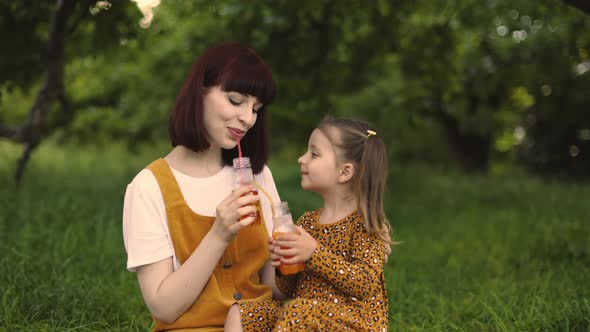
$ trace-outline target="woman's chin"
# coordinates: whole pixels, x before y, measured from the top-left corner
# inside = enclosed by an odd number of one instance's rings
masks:
[[[221,148],[227,150],[231,150],[237,147],[237,142],[233,141],[234,142],[223,142],[223,145],[222,143]]]

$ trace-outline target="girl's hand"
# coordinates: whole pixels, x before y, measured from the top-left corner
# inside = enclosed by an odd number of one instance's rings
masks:
[[[382,231],[385,237],[389,243],[385,243],[385,253],[384,264],[385,266],[388,262],[389,255],[391,254],[392,250],[392,245],[391,236],[388,228],[387,227],[383,227]]]
[[[292,234],[294,233],[280,235],[272,244],[275,246],[274,253],[281,256],[280,264],[287,264],[304,263],[311,258],[317,246],[317,241],[301,227],[297,226],[299,234]]]
[[[270,237],[269,240],[269,251],[271,263],[272,268],[273,267],[277,267],[281,265],[280,259],[283,257],[275,253],[275,249],[279,249],[279,247],[274,245],[274,241],[272,237]]]
[[[253,190],[252,186],[246,185],[238,188],[225,198],[216,208],[216,219],[212,227],[212,232],[224,241],[229,243],[239,231],[239,230],[255,221],[255,217],[249,216],[240,221],[240,218],[251,213],[256,213],[257,210],[255,204],[259,199],[259,195],[245,195],[249,192]]]

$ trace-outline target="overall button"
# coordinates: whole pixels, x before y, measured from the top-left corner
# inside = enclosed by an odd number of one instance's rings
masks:
[[[228,262],[224,263],[223,267],[224,269],[228,269],[232,267],[232,263],[231,262]]]
[[[234,297],[235,300],[239,300],[243,297],[242,296],[240,292],[236,292],[233,297]]]

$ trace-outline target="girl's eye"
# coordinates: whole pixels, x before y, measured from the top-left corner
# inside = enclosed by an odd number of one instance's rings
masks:
[[[259,110],[257,109],[252,109],[252,110],[254,114],[258,114]]]
[[[231,98],[228,98],[228,99],[232,105],[237,106],[238,106],[242,103],[240,102],[239,102]]]
[[[320,155],[314,152],[311,152],[312,158],[315,158],[319,156]]]

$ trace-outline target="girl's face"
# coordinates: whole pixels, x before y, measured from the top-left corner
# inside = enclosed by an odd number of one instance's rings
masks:
[[[298,162],[302,176],[301,185],[303,189],[321,193],[329,191],[334,188],[338,183],[338,177],[339,173],[336,153],[332,144],[324,133],[320,129],[315,129],[312,133],[309,140],[307,152],[298,159]]]
[[[233,149],[237,144],[236,139],[241,139],[246,133],[255,124],[257,117],[257,112],[263,106],[256,97],[251,96],[232,91],[227,92],[222,90],[219,86],[215,86],[208,89],[203,101],[204,111],[203,109],[204,124],[207,131],[208,140],[212,148]]]

